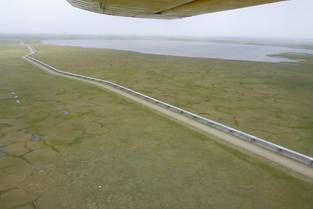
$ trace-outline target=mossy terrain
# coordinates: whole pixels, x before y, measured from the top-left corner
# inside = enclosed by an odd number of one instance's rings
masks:
[[[26,48],[12,43],[0,44],[0,189],[0,209],[84,209],[113,208],[154,209],[158,208],[201,209],[215,208],[268,209],[311,209],[313,204],[313,186],[310,182],[289,174],[266,161],[250,156],[219,143],[209,137],[182,126],[143,107],[102,89],[85,83],[51,75],[23,61],[20,57],[28,52]]]
[[[75,47],[61,47],[38,44],[39,52],[38,57],[53,65],[66,70],[113,81],[151,96],[225,124],[258,136],[308,155],[313,156],[313,57],[306,55],[285,54],[284,56],[302,60],[298,63],[270,63],[235,61],[151,55],[130,52],[99,49],[86,49]]]

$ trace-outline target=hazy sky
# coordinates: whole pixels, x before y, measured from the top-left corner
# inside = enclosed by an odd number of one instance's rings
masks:
[[[43,33],[47,34],[51,33],[62,34],[114,34],[147,35],[163,35],[168,36],[172,35],[189,36],[232,36],[255,37],[269,37],[302,38],[313,39],[313,0],[293,0],[271,4],[204,15],[188,18],[176,20],[156,20],[118,17],[96,14],[71,7],[65,0],[1,0],[0,25],[0,33]]]

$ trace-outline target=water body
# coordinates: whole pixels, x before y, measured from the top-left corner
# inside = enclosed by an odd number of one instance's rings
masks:
[[[279,56],[283,53],[287,53],[308,54],[313,55],[313,50],[292,48],[285,47],[244,44],[210,42],[188,41],[164,40],[129,40],[123,39],[119,40],[115,39],[106,40],[100,39],[102,40],[46,40],[42,42],[46,44],[66,46],[73,46],[87,48],[101,48],[119,50],[130,51],[148,54],[167,55],[187,57],[209,58],[231,60],[233,60],[267,62],[272,62],[276,63],[283,62],[297,62],[297,60],[289,59],[285,57]]]
[[[0,149],[0,157],[2,157],[6,155],[6,153],[1,147]]]

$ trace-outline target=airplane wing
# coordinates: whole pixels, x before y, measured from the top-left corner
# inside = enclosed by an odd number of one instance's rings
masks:
[[[282,1],[285,0],[67,0],[71,5],[75,7],[93,12],[104,14],[119,16],[136,17],[142,18],[165,19],[172,19],[188,17],[202,14],[234,9],[258,5]]]

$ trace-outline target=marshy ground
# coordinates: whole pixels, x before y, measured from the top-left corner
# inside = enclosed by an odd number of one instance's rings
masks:
[[[174,105],[178,106],[235,128],[258,136],[308,155],[313,156],[313,56],[306,55],[286,54],[284,56],[303,61],[296,63],[277,63],[234,61],[167,56],[149,55],[130,52],[101,49],[89,49],[74,47],[64,47],[44,45],[37,45],[39,52],[38,57],[46,62],[62,69],[112,81]]]
[[[166,208],[171,209],[178,208],[195,209],[220,208],[267,208],[279,209],[298,208],[311,209],[313,204],[313,185],[299,176],[292,175],[266,161],[251,156],[219,143],[208,136],[200,134],[143,107],[102,89],[85,83],[51,75],[23,61],[20,57],[28,53],[26,48],[10,42],[0,44],[0,194],[0,209],[52,209],[61,208],[72,209],[125,208],[144,209]],[[89,69],[86,74],[91,72],[93,59],[102,59],[103,67],[107,65],[102,53],[117,53],[104,51],[81,51],[69,48],[40,47],[38,51],[43,51],[42,57],[47,60],[51,54],[50,63],[69,71]],[[108,73],[112,77],[119,75],[125,81],[134,79],[133,84],[136,89],[142,88],[153,95],[162,91],[151,87],[156,87],[155,78],[161,82],[176,82],[179,77],[160,75],[148,69],[148,75],[139,72],[122,75],[119,71]],[[163,92],[165,98],[174,98],[172,102],[182,104],[189,99],[180,100],[180,95],[171,96],[179,85],[184,89],[184,84],[177,84]],[[72,58],[81,53],[92,53],[85,58]],[[136,76],[148,76],[151,78],[143,83]],[[21,102],[17,104],[11,92],[17,95]],[[95,70],[100,69],[100,63],[95,62]],[[116,64],[119,59],[121,64],[126,61],[117,57]],[[150,79],[151,86],[146,89],[144,85],[148,85]],[[198,92],[191,94],[197,97]],[[111,64],[113,70],[115,65]]]

